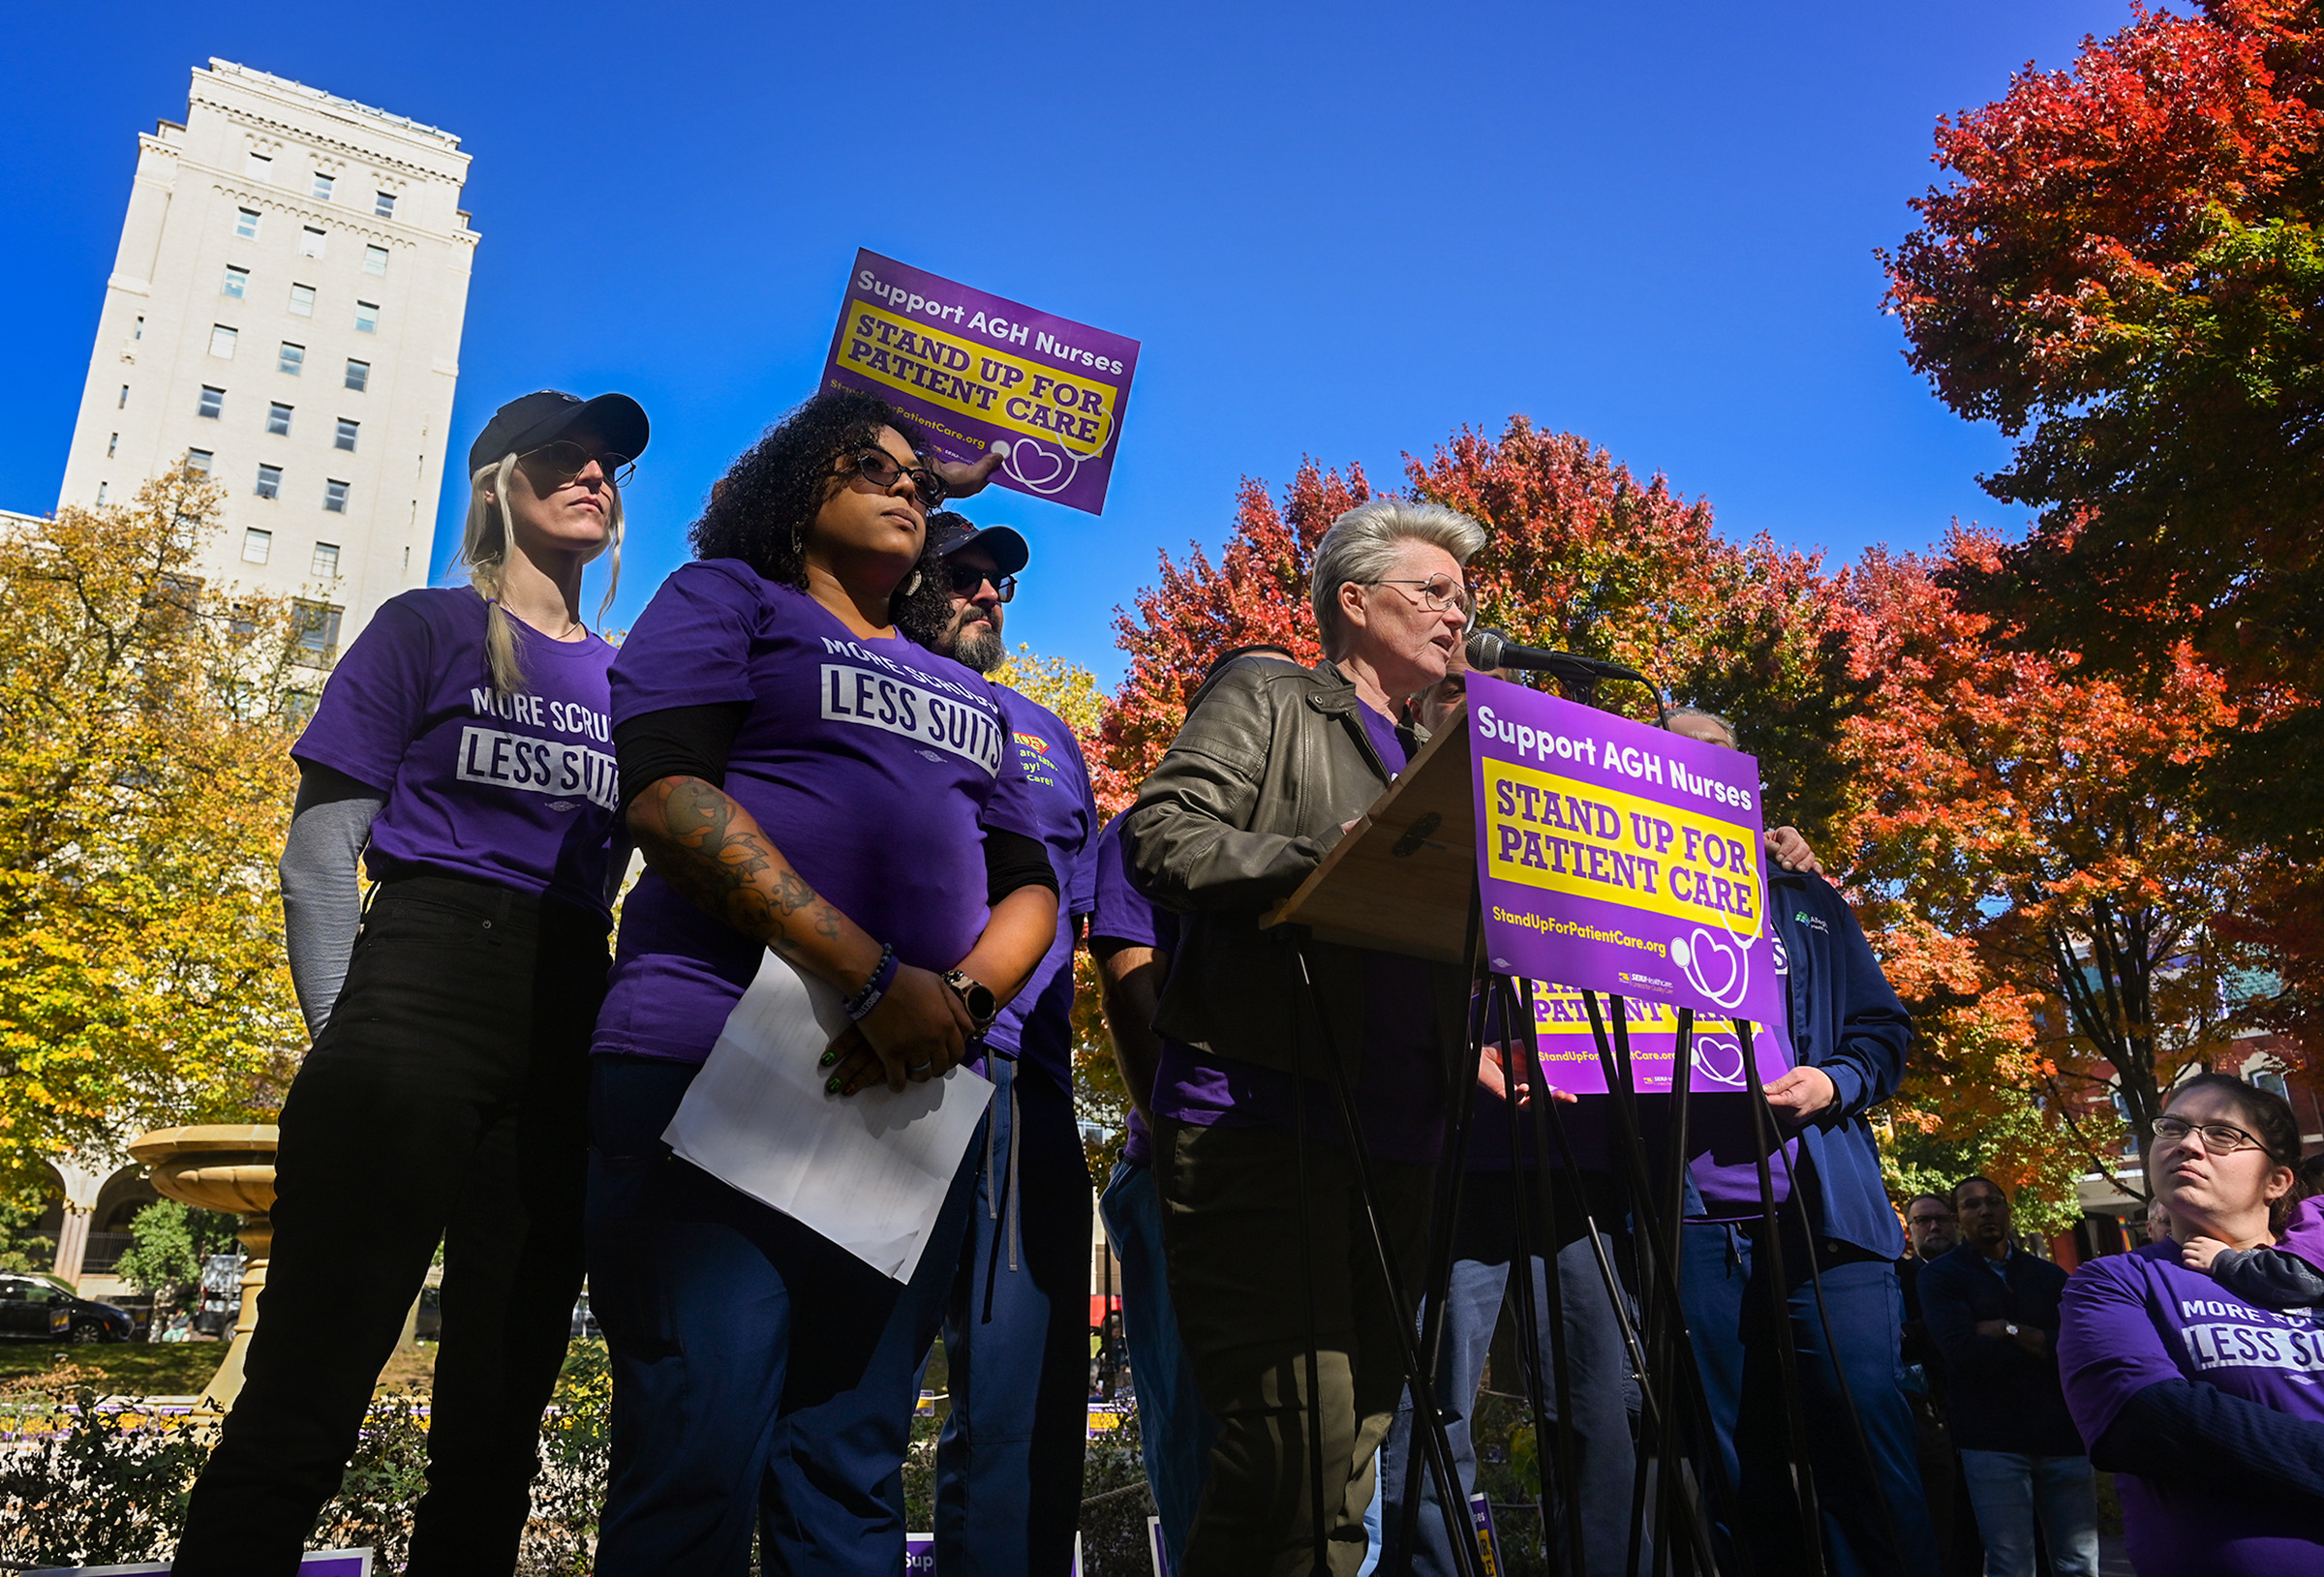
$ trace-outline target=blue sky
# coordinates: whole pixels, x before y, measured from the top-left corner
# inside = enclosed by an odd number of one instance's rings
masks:
[[[0,389],[0,508],[52,508],[142,129],[184,114],[188,71],[215,54],[447,128],[474,158],[465,202],[480,234],[453,427],[461,450],[500,402],[541,385],[635,394],[657,432],[628,500],[632,537],[617,625],[686,553],[684,529],[730,457],[812,386],[858,246],[1144,342],[1107,513],[1100,519],[995,490],[966,512],[1024,529],[1037,555],[1007,633],[1118,678],[1112,622],[1168,552],[1223,538],[1240,477],[1286,481],[1302,456],[1363,463],[1380,483],[1466,423],[1496,428],[1513,410],[1586,437],[1713,506],[1723,530],[1851,556],[1870,542],[1924,547],[1956,516],[2015,524],[1973,481],[2007,453],[2000,434],[1955,419],[1905,366],[1873,252],[1909,228],[1908,198],[1928,185],[1934,118],[1998,97],[2019,65],[2067,66],[2081,37],[2126,21],[2124,0],[1969,0],[1947,7],[1521,4],[864,7],[518,5],[290,8],[251,2],[237,7],[36,7],[12,19],[12,140],[0,160],[0,209],[15,219],[0,265],[13,354]],[[436,542],[439,570],[455,537],[460,502],[449,483]]]

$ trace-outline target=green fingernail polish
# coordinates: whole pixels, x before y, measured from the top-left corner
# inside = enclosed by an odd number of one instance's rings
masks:
[[[826,1083],[826,1094],[839,1094],[841,1082],[841,1077],[835,1075]]]
[[[839,1054],[835,1048],[824,1053],[820,1060],[820,1065],[824,1067],[831,1067],[838,1059]]]

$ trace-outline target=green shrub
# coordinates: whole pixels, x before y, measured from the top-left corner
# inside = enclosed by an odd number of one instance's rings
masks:
[[[28,1438],[0,1459],[0,1565],[16,1567],[128,1562],[165,1558],[174,1547],[193,1482],[207,1455],[204,1445],[186,1431],[125,1423],[121,1404],[103,1405],[95,1389],[84,1387],[43,1408],[30,1409],[7,1421]]]

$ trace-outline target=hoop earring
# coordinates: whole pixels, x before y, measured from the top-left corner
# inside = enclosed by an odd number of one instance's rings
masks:
[[[916,567],[901,589],[901,594],[907,598],[917,593],[923,582],[923,573]]]

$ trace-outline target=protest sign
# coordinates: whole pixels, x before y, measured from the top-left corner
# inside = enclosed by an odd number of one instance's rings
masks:
[[[1550,1087],[1582,1096],[1609,1093],[1598,1046],[1580,989],[1536,980],[1532,983],[1537,1044],[1545,1080]],[[1677,1010],[1667,1003],[1631,999],[1624,1004],[1635,1091],[1643,1095],[1669,1092],[1675,1068]],[[1690,1089],[1698,1092],[1747,1089],[1740,1045],[1731,1019],[1698,1016],[1692,1033]],[[1792,1059],[1780,1020],[1773,1026],[1758,1026],[1753,1050],[1762,1084],[1791,1067]],[[1599,1007],[1611,1043],[1610,1003],[1602,995]]]
[[[993,451],[1004,456],[997,483],[1093,514],[1102,513],[1140,342],[1031,309],[866,251],[858,251],[823,375],[822,387],[851,387],[880,396],[915,425],[905,436],[930,457],[972,462]]]
[[[1765,908],[1758,771],[1754,758],[1482,675],[1471,675],[1468,690],[1484,935],[1492,970],[1622,996],[1647,1010],[1692,1008],[1701,1017],[1781,1023],[1785,1010]]]

